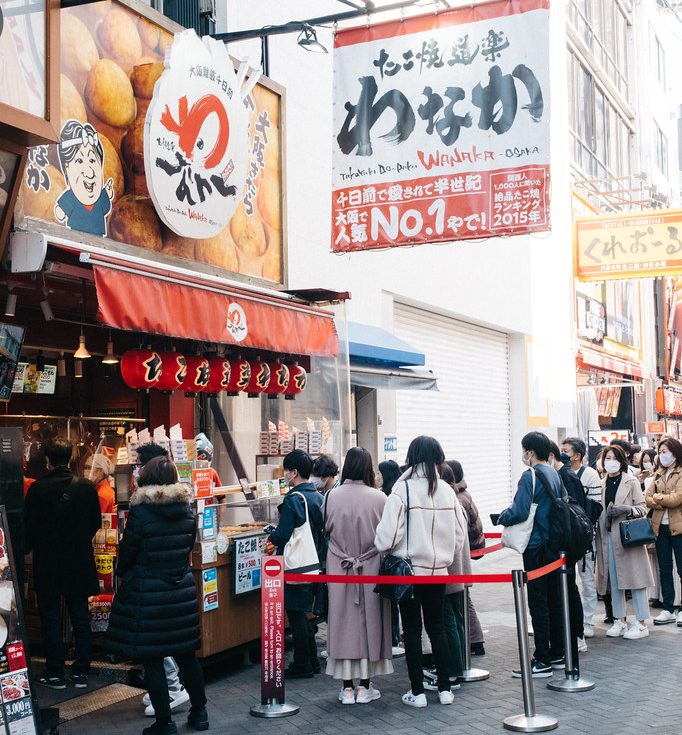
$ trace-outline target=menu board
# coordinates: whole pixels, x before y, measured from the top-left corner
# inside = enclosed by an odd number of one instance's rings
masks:
[[[35,364],[30,364],[19,361],[16,371],[12,388],[12,393],[54,394],[56,385],[57,373],[57,366],[46,364],[43,371],[37,371]]]
[[[0,735],[37,735],[38,732],[29,674],[25,627],[9,536],[7,529],[7,519],[4,506],[0,506],[0,696],[2,703],[0,710]]]
[[[240,595],[258,590],[261,586],[261,556],[265,554],[266,534],[258,534],[234,538],[232,554],[233,584],[233,595]]]

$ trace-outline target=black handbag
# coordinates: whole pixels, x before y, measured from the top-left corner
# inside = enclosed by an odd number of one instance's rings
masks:
[[[640,546],[652,543],[656,540],[651,519],[647,517],[638,518],[622,521],[619,523],[621,543],[625,548]]]
[[[379,571],[379,576],[413,576],[414,574],[412,566],[409,560],[389,554],[382,559]],[[404,600],[412,599],[414,591],[414,584],[379,584],[375,586],[374,592],[396,604]],[[406,548],[409,553],[409,513],[410,509],[409,494],[409,485],[406,481],[406,496],[407,500],[406,515]]]

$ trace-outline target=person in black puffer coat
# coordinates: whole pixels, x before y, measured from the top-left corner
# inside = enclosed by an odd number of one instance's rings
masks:
[[[200,644],[199,618],[196,588],[188,560],[196,535],[196,519],[190,505],[191,491],[189,486],[179,482],[176,468],[167,457],[158,457],[148,462],[141,470],[120,547],[117,574],[121,579],[119,591],[114,599],[107,636],[107,647],[112,651],[144,664],[145,681],[156,716],[155,724],[143,730],[143,735],[175,735],[178,731],[171,719],[169,695],[163,664],[164,656],[175,657],[192,703],[187,723],[194,730],[208,730],[203,673],[194,653]]]

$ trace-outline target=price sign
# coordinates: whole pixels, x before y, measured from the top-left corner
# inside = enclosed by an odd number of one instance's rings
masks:
[[[266,537],[263,533],[235,538],[233,545],[233,594],[236,596],[260,589],[261,583],[261,557],[264,553]]]

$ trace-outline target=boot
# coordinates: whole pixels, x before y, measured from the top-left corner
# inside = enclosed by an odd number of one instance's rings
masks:
[[[204,731],[209,729],[209,721],[206,706],[198,709],[191,708],[188,716],[187,723],[190,728],[197,731]]]
[[[165,721],[156,720],[151,726],[143,729],[142,735],[177,735],[178,732],[175,724],[170,718]]]

